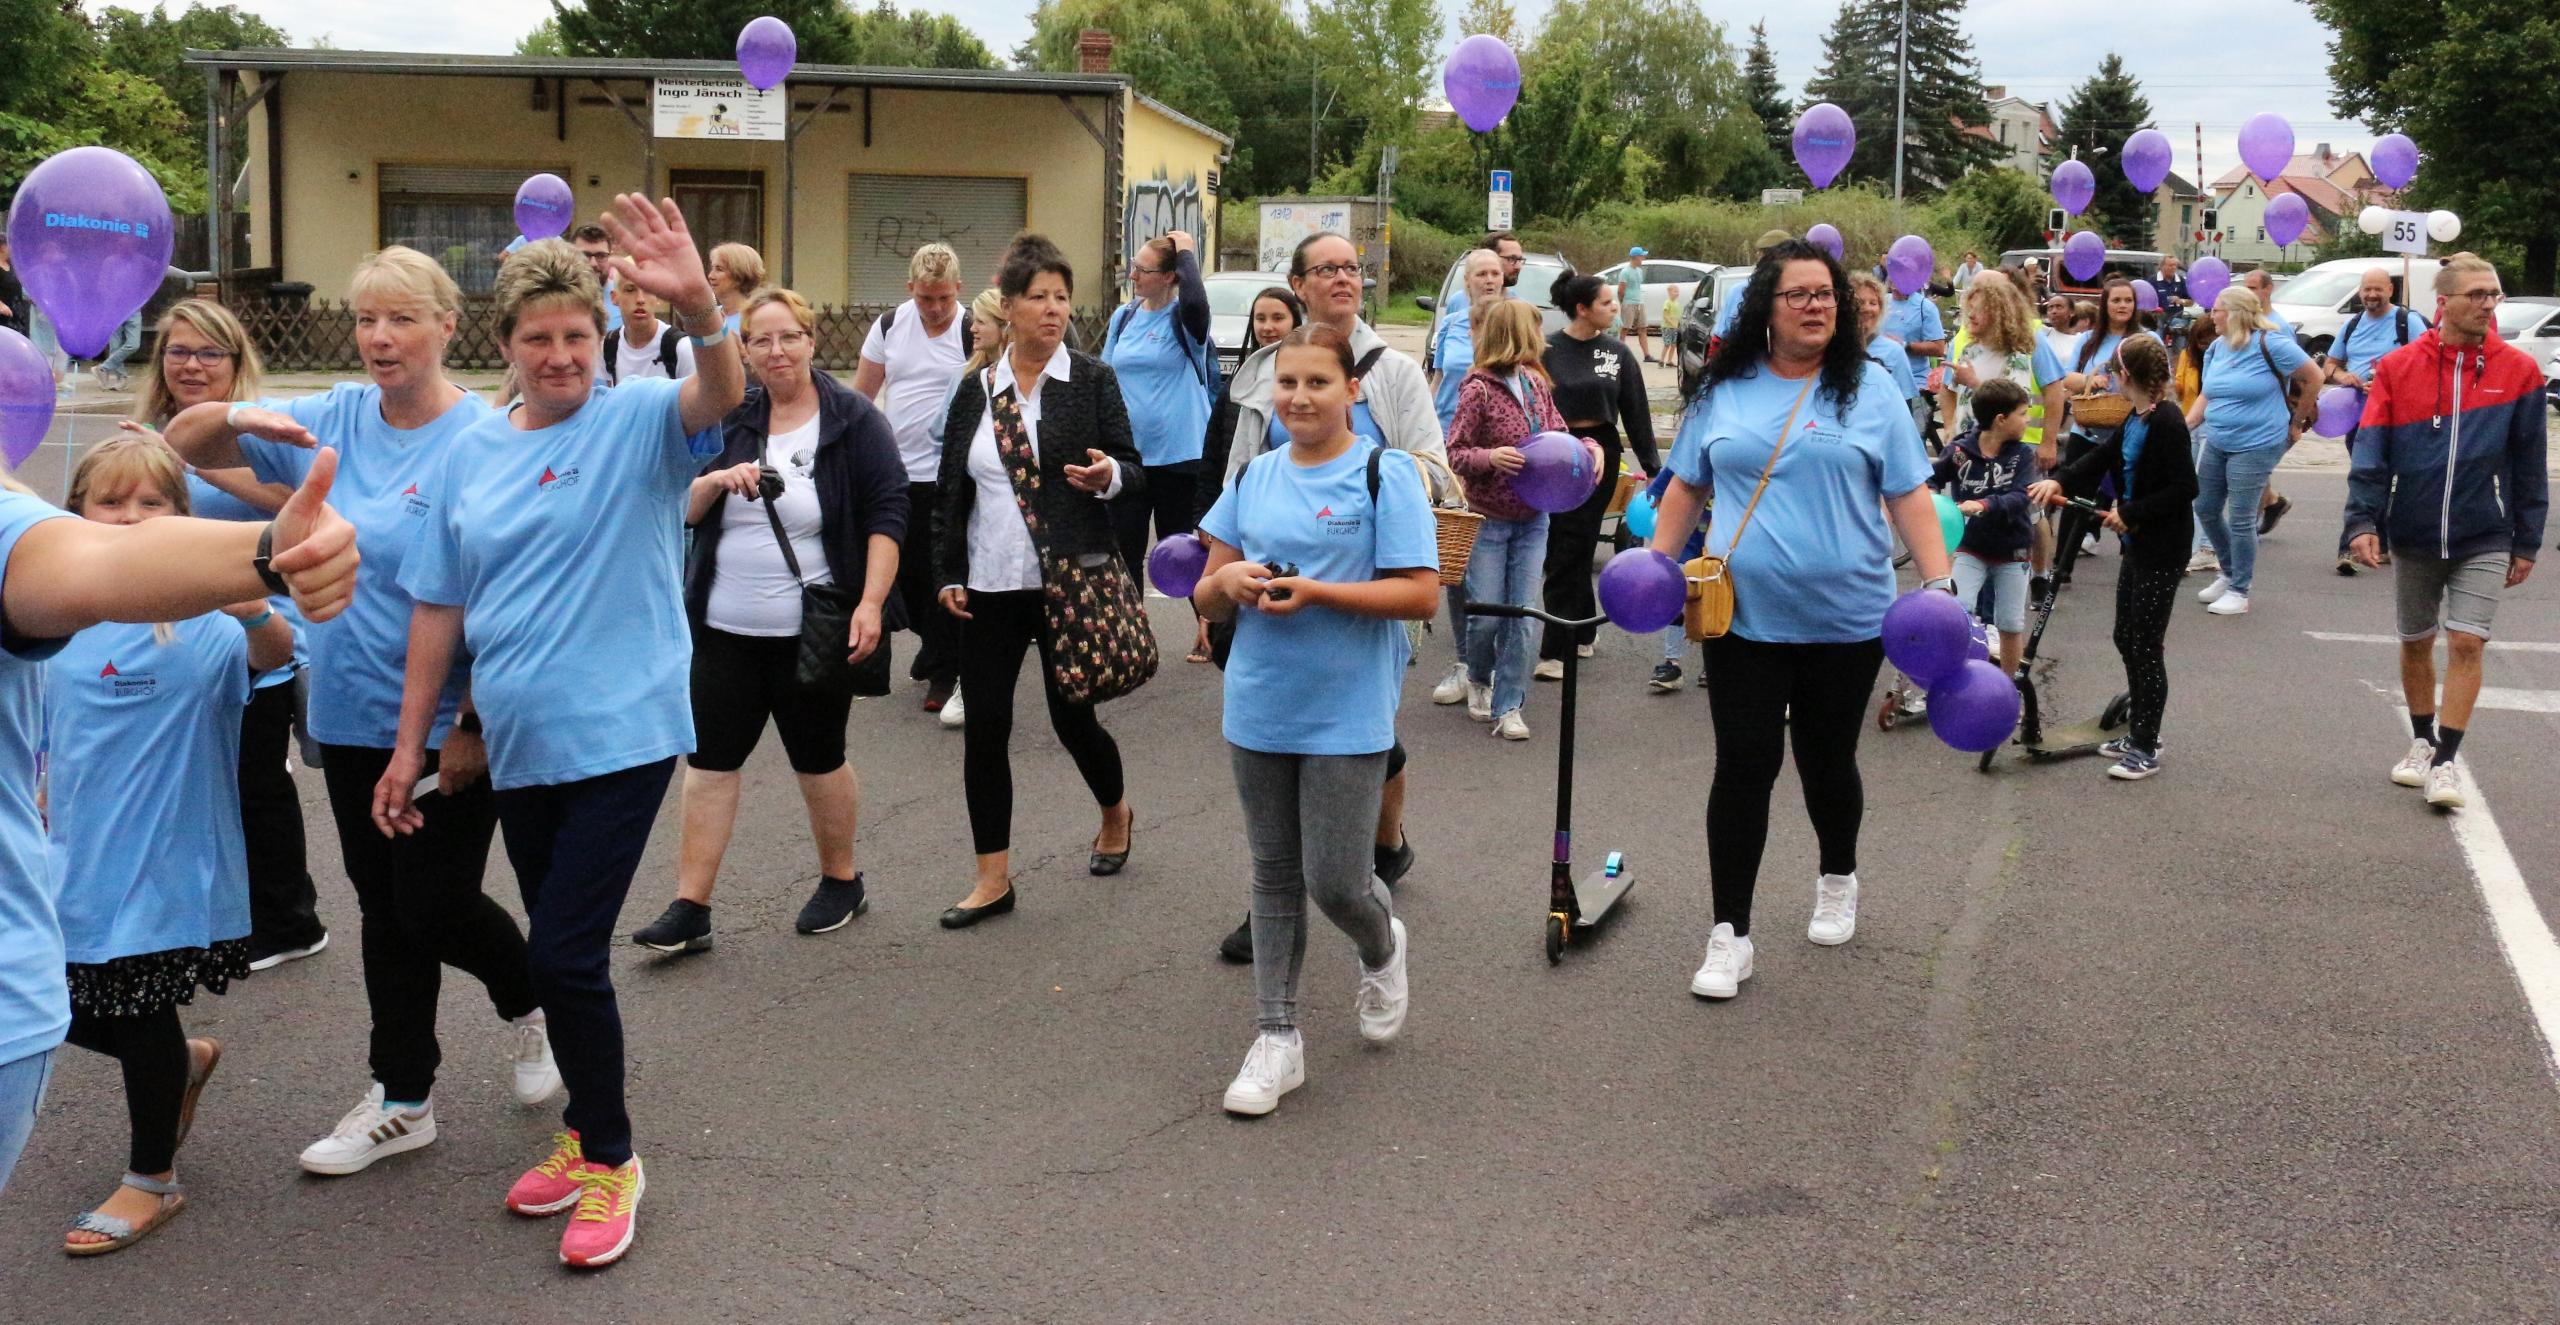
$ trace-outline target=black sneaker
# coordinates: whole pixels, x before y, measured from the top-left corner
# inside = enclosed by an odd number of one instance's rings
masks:
[[[252,973],[268,970],[287,962],[316,955],[328,946],[330,938],[328,931],[321,929],[310,939],[282,942],[252,935],[248,968]]]
[[[2258,533],[2262,536],[2270,534],[2285,515],[2289,513],[2293,504],[2288,497],[2280,497],[2277,501],[2262,509],[2260,514]]]
[[[851,881],[822,877],[810,898],[804,905],[795,921],[795,931],[803,936],[832,932],[868,910],[862,875],[858,872]]]
[[[1681,687],[1684,672],[1677,661],[1665,660],[1657,664],[1648,683],[1649,689],[1656,693],[1676,693]]]
[[[1391,890],[1413,867],[1417,854],[1408,839],[1395,848],[1373,848],[1373,867],[1376,877]]]
[[[635,944],[663,953],[681,954],[708,950],[713,944],[709,919],[709,908],[705,905],[679,898],[672,901],[659,918],[633,935]]]
[[[1219,956],[1228,962],[1242,964],[1252,962],[1254,949],[1249,916],[1238,927],[1224,938],[1219,947]]]

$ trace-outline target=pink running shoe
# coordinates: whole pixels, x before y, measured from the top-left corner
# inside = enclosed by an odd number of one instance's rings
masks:
[[[555,1150],[549,1157],[522,1175],[512,1186],[506,1197],[506,1208],[520,1215],[538,1217],[560,1213],[579,1201],[583,1189],[572,1175],[584,1160],[580,1140],[576,1131],[565,1131],[554,1135]]]
[[[636,1231],[636,1210],[646,1187],[640,1160],[635,1156],[617,1169],[590,1160],[577,1165],[569,1175],[584,1189],[561,1241],[560,1260],[574,1268],[602,1268],[619,1260],[629,1248]]]

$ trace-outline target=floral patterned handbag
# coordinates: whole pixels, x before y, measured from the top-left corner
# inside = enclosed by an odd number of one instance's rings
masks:
[[[994,395],[990,407],[998,452],[1008,472],[1019,508],[1041,556],[1049,688],[1071,704],[1099,704],[1133,693],[1155,675],[1161,658],[1136,582],[1115,552],[1072,556],[1048,551],[1035,498],[1043,483],[1016,398],[1010,389]]]

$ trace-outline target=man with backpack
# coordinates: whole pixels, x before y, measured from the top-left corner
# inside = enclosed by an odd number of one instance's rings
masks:
[[[678,328],[657,318],[649,295],[635,283],[624,283],[613,290],[614,302],[621,311],[621,328],[606,335],[603,341],[604,380],[608,386],[649,379],[681,380],[694,374],[694,352],[689,338]]]
[[[2388,270],[2378,265],[2364,272],[2359,285],[2359,306],[2339,332],[2323,360],[2327,383],[2350,387],[2358,392],[2359,410],[2370,392],[2376,364],[2384,357],[2430,329],[2428,319],[2409,308],[2395,304],[2392,279]],[[2336,567],[2338,575],[2353,577],[2359,570],[2342,535]],[[2379,556],[2388,560],[2387,543]]]

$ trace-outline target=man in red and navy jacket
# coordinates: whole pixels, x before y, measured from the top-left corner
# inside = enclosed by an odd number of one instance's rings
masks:
[[[2482,681],[2482,660],[2498,598],[2531,574],[2548,506],[2545,409],[2541,373],[2528,355],[2498,339],[2493,314],[2503,296],[2494,266],[2467,252],[2446,260],[2436,279],[2438,326],[2378,361],[2352,448],[2344,533],[2356,562],[2377,567],[2385,537],[2393,552],[2403,688],[2413,727],[2413,745],[2390,775],[2396,784],[2424,788],[2431,806],[2461,807],[2464,793],[2454,763]],[[2439,705],[2432,646],[2440,625],[2447,635],[2448,661]]]

